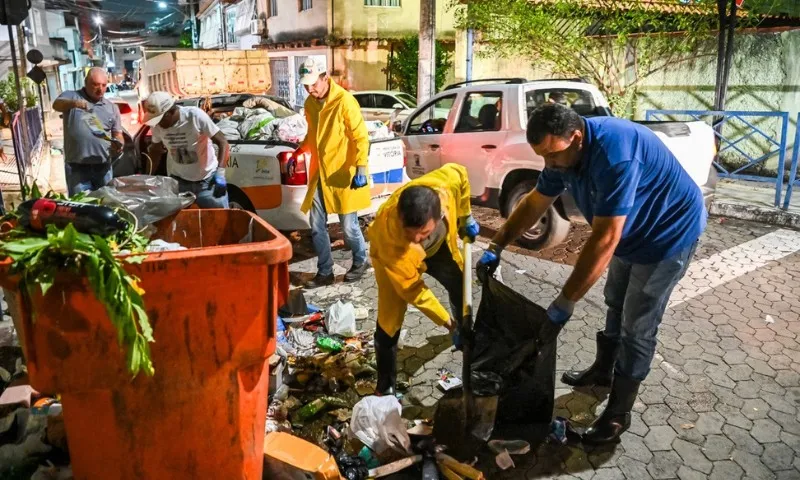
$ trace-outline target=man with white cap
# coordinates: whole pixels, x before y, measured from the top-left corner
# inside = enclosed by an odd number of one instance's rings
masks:
[[[227,140],[209,116],[199,108],[178,106],[172,96],[165,92],[154,92],[143,102],[144,122],[152,128],[152,142],[148,153],[155,164],[167,150],[167,173],[178,180],[180,192],[193,192],[196,196],[196,203],[201,208],[229,208],[225,172],[229,157],[229,146]],[[216,145],[219,155],[215,152],[214,145]]]
[[[369,137],[359,105],[353,96],[329,77],[324,66],[310,59],[301,65],[299,71],[300,81],[310,95],[305,102],[305,115],[309,126],[307,135],[299,150],[311,154],[310,177],[307,194],[301,208],[304,213],[310,212],[310,222],[313,246],[318,256],[318,272],[314,279],[306,286],[310,288],[334,284],[333,261],[327,223],[329,214],[338,214],[344,235],[345,244],[353,253],[353,263],[345,278],[346,282],[355,281],[362,277],[368,267],[365,242],[358,220],[358,211],[370,207],[371,199],[367,170],[369,147]]]

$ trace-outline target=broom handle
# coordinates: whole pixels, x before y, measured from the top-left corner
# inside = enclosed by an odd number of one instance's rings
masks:
[[[465,425],[468,425],[471,417],[472,409],[471,363],[471,353],[473,341],[472,322],[472,309],[473,305],[472,292],[472,276],[473,272],[472,257],[472,244],[465,240],[463,244],[464,270],[463,303],[461,334],[463,348],[462,363],[462,379],[463,385],[462,390],[465,420]]]

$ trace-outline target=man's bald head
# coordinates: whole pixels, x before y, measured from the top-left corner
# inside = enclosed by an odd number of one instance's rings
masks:
[[[100,101],[105,95],[108,84],[108,76],[105,70],[99,67],[93,67],[88,72],[85,79],[85,90],[90,99],[96,102]]]

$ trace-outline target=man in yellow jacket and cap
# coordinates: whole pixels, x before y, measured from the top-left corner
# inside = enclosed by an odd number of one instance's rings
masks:
[[[310,212],[310,225],[312,232],[312,242],[318,257],[318,271],[314,279],[305,286],[312,288],[334,284],[331,244],[327,226],[329,214],[338,214],[344,235],[345,244],[353,253],[352,266],[345,276],[345,281],[355,281],[361,278],[368,267],[365,241],[358,222],[358,211],[369,207],[371,202],[367,168],[369,148],[369,137],[359,105],[353,96],[329,77],[325,67],[310,58],[302,64],[299,70],[300,80],[309,94],[304,106],[309,131],[299,150],[311,153],[308,192],[301,208],[304,214]]]
[[[395,394],[397,344],[408,303],[414,306],[436,323],[455,333],[462,317],[464,261],[456,244],[459,234],[466,241],[472,242],[479,233],[479,226],[471,215],[470,190],[466,168],[456,164],[449,164],[409,183],[393,194],[379,210],[368,232],[371,244],[370,252],[378,287],[378,316],[375,343],[378,372],[377,393],[383,395]],[[426,272],[442,284],[449,294],[452,314],[447,311],[421,278]]]

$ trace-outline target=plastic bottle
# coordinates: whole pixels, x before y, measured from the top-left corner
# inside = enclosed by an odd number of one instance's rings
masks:
[[[110,208],[98,205],[41,198],[24,202],[17,209],[20,223],[23,227],[42,232],[46,231],[47,225],[52,224],[59,228],[64,228],[71,223],[78,232],[107,236],[125,230],[129,224]]]
[[[316,341],[317,347],[324,351],[328,351],[334,353],[338,353],[344,348],[344,344],[340,341],[334,338],[326,336],[319,336]]]

